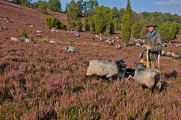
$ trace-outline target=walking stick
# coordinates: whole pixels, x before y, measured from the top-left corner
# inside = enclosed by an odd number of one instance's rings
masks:
[[[146,53],[147,51],[147,56],[146,67],[149,68],[150,68],[150,64],[149,57],[149,50],[147,49]]]
[[[158,58],[158,68],[160,71],[160,53],[159,51]]]

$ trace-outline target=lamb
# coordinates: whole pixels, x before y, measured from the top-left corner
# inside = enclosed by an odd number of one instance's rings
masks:
[[[157,69],[146,68],[142,63],[138,63],[136,67],[136,69],[134,75],[134,79],[141,85],[143,86],[141,87],[145,87],[148,88],[152,90],[155,88],[158,88],[160,91],[163,87],[162,83],[160,79],[161,74],[160,71],[156,70]]]
[[[114,62],[112,62],[101,60],[91,60],[89,63],[89,64],[86,75],[89,76],[95,75],[102,76],[102,77],[105,76],[107,78],[112,78],[112,79],[116,77],[118,78],[122,77],[123,78],[125,74],[126,70],[126,65],[125,65],[123,60],[119,60]]]

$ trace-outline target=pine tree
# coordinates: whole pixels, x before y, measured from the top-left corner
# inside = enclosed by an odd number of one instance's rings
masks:
[[[130,0],[128,0],[127,6],[122,20],[121,35],[121,39],[122,37],[123,42],[127,44],[129,41],[131,37],[131,33],[132,19],[132,10],[130,2]]]

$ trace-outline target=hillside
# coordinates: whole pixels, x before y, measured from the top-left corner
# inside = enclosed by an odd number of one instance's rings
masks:
[[[45,22],[47,16],[54,16],[65,23],[66,23],[66,17],[64,14],[51,12],[47,14],[42,14],[40,11],[20,6],[2,1],[0,1],[0,27],[4,28],[0,34],[0,120],[13,120],[11,119],[31,120],[42,119],[40,120],[51,119],[63,119],[68,120],[83,119],[90,120],[88,119],[103,120],[112,119],[133,120],[137,119],[154,120],[166,119],[170,120],[174,119],[176,120],[181,118],[181,60],[173,59],[169,57],[161,57],[161,65],[162,79],[167,80],[168,86],[166,90],[162,92],[155,92],[153,93],[146,89],[144,90],[133,80],[119,80],[111,81],[98,80],[96,77],[90,78],[85,77],[88,62],[93,59],[105,60],[109,60],[113,61],[123,59],[127,65],[127,68],[135,69],[135,63],[139,61],[139,54],[141,50],[141,47],[131,46],[123,46],[119,38],[117,42],[121,45],[121,49],[116,49],[115,45],[111,46],[102,41],[91,39],[96,35],[86,32],[81,32],[79,37],[75,37],[73,33],[69,31],[61,30],[54,32],[47,28]],[[60,44],[37,43],[29,43],[18,41],[11,41],[11,37],[18,37],[23,29],[26,29],[29,35],[36,37],[36,31],[40,29],[42,37],[46,37],[55,40]],[[181,47],[177,48],[170,44],[169,46],[164,48],[165,50],[175,52],[181,54]],[[163,74],[175,71],[178,73],[177,78],[166,78]],[[68,53],[66,50],[70,44],[78,49],[78,53]],[[115,33],[115,35],[104,37],[107,38],[114,38],[120,35]],[[180,36],[175,42],[181,42]]]

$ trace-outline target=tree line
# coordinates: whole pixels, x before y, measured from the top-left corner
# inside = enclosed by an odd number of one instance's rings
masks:
[[[89,31],[93,33],[102,33],[106,35],[112,34],[116,32],[121,32],[120,36],[122,40],[126,43],[128,43],[131,38],[135,39],[140,38],[144,38],[147,32],[147,30],[145,26],[150,20],[150,19],[154,18],[154,21],[157,23],[159,32],[160,32],[163,39],[167,41],[175,38],[177,34],[181,34],[181,17],[176,14],[167,13],[155,12],[148,12],[136,13],[136,12],[132,10],[130,0],[127,0],[127,4],[126,8],[124,8],[118,9],[117,7],[111,8],[104,6],[100,6],[97,0],[87,0],[89,1],[80,0],[76,1],[72,0],[66,6],[66,7],[65,11],[62,11],[61,6],[61,1],[59,0],[52,0],[44,1],[40,0],[37,2],[31,3],[30,0],[13,0],[15,3],[28,6],[29,7],[36,8],[40,8],[43,13],[47,13],[48,10],[56,12],[63,12],[66,14],[67,18],[67,22],[66,29],[71,30],[85,31]]]

